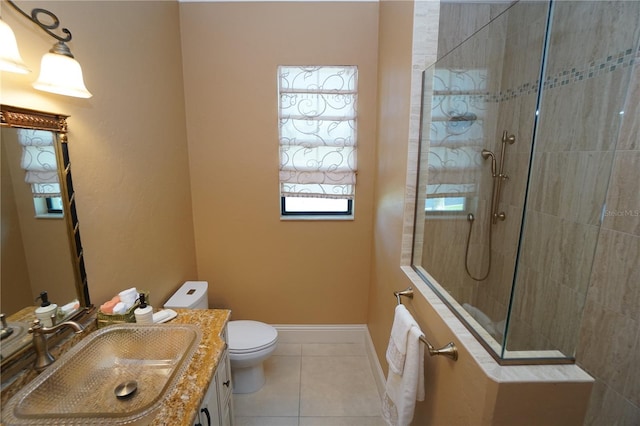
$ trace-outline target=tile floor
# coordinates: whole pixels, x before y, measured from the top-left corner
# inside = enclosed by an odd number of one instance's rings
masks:
[[[371,366],[367,356],[364,344],[295,344],[279,343],[275,352],[265,363],[266,384],[257,392],[250,394],[234,394],[234,402],[236,426],[385,426],[380,414],[380,400]]]

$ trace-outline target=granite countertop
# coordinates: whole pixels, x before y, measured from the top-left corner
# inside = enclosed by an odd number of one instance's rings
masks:
[[[165,398],[150,425],[182,425],[189,426],[193,424],[196,415],[227,344],[223,340],[221,334],[231,315],[231,310],[209,309],[205,310],[173,309],[178,315],[166,324],[189,324],[198,325],[203,335],[196,351],[187,365],[185,372],[180,378],[171,392]],[[30,369],[24,371],[11,385],[2,391],[2,405],[3,409],[8,399],[38,375]],[[95,319],[85,329],[85,333],[74,335],[68,340],[49,350],[56,359],[63,355],[75,344],[95,330]],[[33,310],[25,309],[29,317],[33,315]],[[17,315],[10,320],[14,321],[23,320]]]
[[[202,338],[197,349],[189,363],[185,372],[178,382],[173,390],[165,399],[161,407],[150,425],[183,425],[188,426],[192,425],[205,394],[211,382],[226,345],[221,336],[223,330],[231,315],[231,311],[214,309],[202,310],[174,309],[179,316],[167,323],[182,324],[194,324],[199,326],[202,332]]]

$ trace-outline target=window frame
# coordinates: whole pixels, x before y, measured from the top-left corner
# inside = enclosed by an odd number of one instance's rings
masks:
[[[58,197],[46,197],[46,199],[47,213],[52,214],[58,214],[62,215],[64,210],[63,211],[62,199],[59,195]],[[60,204],[60,208],[54,205],[54,199],[59,199]]]
[[[301,218],[307,216],[309,217],[320,218],[324,216],[334,218],[344,218],[346,219],[353,218],[353,199],[346,199],[347,203],[347,211],[290,211],[286,210],[286,198],[296,198],[292,197],[281,196],[280,211],[281,209],[281,217]]]
[[[343,197],[324,197],[314,192],[312,198],[325,199],[339,199],[347,202],[346,210],[305,210],[295,211],[287,210],[287,199],[291,199],[305,197],[302,191],[295,194],[289,192],[283,191],[283,181],[280,179],[280,219],[323,219],[346,220],[353,220],[354,216],[355,184],[355,180],[351,185],[351,190],[343,194]],[[356,106],[358,93],[357,83],[359,76],[358,74],[359,70],[357,65],[347,65],[325,64],[323,65],[302,66],[298,65],[278,65],[278,93],[279,97],[288,92],[281,89],[281,69],[318,68],[341,68],[344,70],[354,69],[355,73],[355,90],[348,93],[353,93],[355,99],[353,103],[354,115],[352,119],[354,123],[353,132],[354,143],[353,147],[355,152],[357,152],[355,141],[357,141],[357,121],[358,111]],[[300,94],[305,94],[305,91],[298,89]],[[281,120],[280,110],[281,106],[279,106],[279,120]],[[355,169],[352,169],[353,175],[357,173]],[[279,128],[279,137],[282,137],[281,131]],[[331,90],[323,93],[329,93],[334,94]],[[323,122],[324,118],[318,121]],[[281,174],[283,169],[281,164]],[[311,91],[312,94],[317,92]],[[282,150],[282,142],[280,144]]]

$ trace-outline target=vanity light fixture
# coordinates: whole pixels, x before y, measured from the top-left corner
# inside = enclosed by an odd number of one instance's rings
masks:
[[[22,74],[26,74],[30,72],[30,70],[26,65],[22,59],[19,52],[16,39],[11,27],[0,18],[0,71],[4,71]]]
[[[39,90],[62,95],[83,98],[88,98],[92,96],[85,86],[80,65],[75,59],[67,44],[72,38],[71,32],[66,28],[60,29],[65,36],[60,36],[51,31],[59,27],[60,22],[57,16],[48,10],[40,8],[34,8],[29,16],[11,0],[5,0],[22,15],[37,25],[48,34],[58,40],[53,46],[51,50],[42,57],[40,72],[37,81],[33,83],[33,87]],[[23,62],[18,51],[14,33],[8,25],[0,19],[0,66],[0,70],[25,74],[30,71]],[[43,22],[40,18],[41,13],[49,17],[50,23]]]

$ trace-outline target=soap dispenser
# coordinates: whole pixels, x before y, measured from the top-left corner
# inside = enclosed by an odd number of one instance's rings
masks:
[[[48,293],[44,290],[36,300],[40,299],[41,303],[40,307],[36,308],[35,313],[36,317],[39,319],[41,324],[46,327],[52,327],[57,313],[57,305],[48,301]]]
[[[145,295],[141,293],[139,298],[140,302],[139,307],[134,310],[135,320],[136,318],[136,323],[141,324],[153,324],[153,308],[149,305],[147,305]]]

